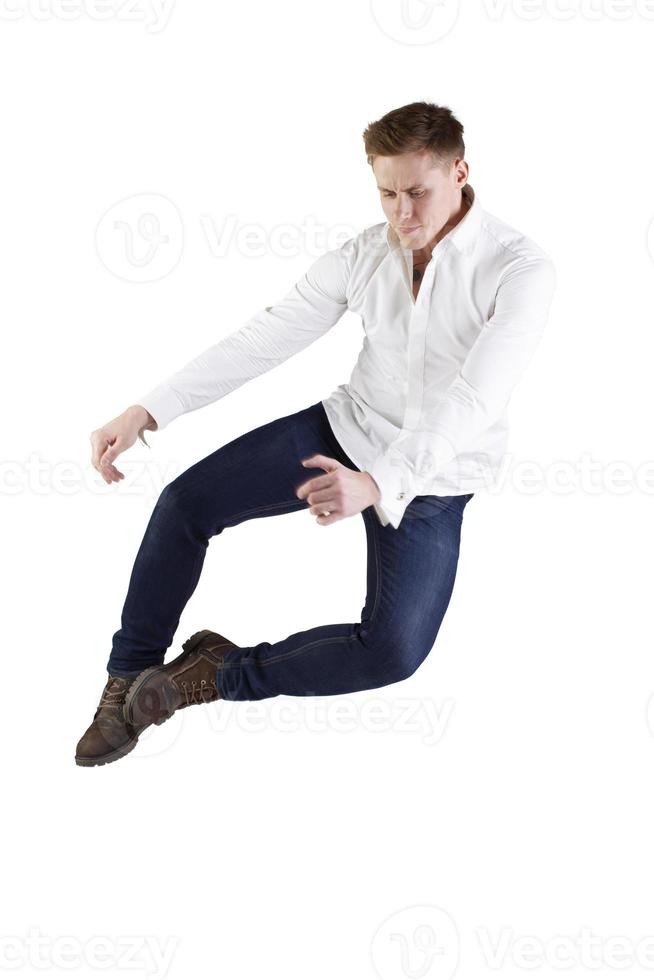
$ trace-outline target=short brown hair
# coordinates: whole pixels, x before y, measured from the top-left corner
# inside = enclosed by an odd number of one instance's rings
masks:
[[[463,125],[458,121],[449,108],[425,101],[411,103],[390,111],[378,120],[369,124],[363,133],[367,162],[372,166],[375,155],[389,156],[426,149],[432,153],[435,166],[447,166],[456,159],[463,159],[465,152],[463,136]]]

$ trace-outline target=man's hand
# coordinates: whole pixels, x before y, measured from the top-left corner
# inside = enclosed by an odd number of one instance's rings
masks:
[[[117,482],[125,476],[112,464],[118,455],[131,446],[136,441],[137,435],[146,446],[142,433],[145,429],[156,430],[157,424],[151,414],[142,406],[134,405],[99,429],[93,431],[90,437],[92,448],[92,464],[107,483]]]
[[[311,479],[297,488],[296,495],[310,504],[310,513],[317,515],[317,524],[328,525],[349,516],[357,514],[380,499],[381,494],[375,481],[367,471],[359,472],[345,466],[335,459],[319,454],[301,461],[303,466],[325,469],[325,474]]]

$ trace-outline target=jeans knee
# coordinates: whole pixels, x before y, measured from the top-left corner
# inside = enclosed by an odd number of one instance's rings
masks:
[[[207,537],[213,532],[204,526],[203,515],[205,510],[201,498],[178,477],[162,489],[155,507],[155,513],[159,519],[176,526],[189,528],[194,536]]]
[[[188,508],[188,494],[185,493],[183,485],[174,480],[163,488],[157,500],[156,507],[163,511],[174,513],[184,513]]]
[[[415,672],[425,659],[429,651],[417,641],[411,641],[407,636],[393,636],[389,634],[385,636],[382,642],[372,647],[374,659],[371,669],[375,683],[370,686],[380,686],[399,682],[405,680]]]

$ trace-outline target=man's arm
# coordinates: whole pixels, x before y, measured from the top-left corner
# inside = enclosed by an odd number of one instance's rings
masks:
[[[276,303],[254,314],[246,324],[204,351],[135,402],[150,413],[158,429],[162,429],[178,416],[202,407],[223,397],[249,380],[270,370],[311,344],[330,329],[347,309],[347,291],[353,259],[355,238],[350,238],[340,247],[327,252],[314,261],[302,278]]]
[[[429,493],[430,482],[455,457],[472,446],[476,437],[501,415],[515,386],[525,370],[538,344],[547,319],[554,291],[556,275],[554,265],[548,257],[517,257],[505,273],[497,292],[493,315],[485,323],[456,377],[438,403],[423,414],[420,430],[403,430],[393,443],[375,460],[369,470],[381,492],[380,506],[392,525],[397,528],[408,505],[415,495]]]

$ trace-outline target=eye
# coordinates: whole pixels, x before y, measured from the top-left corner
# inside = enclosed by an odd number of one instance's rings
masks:
[[[419,198],[425,195],[425,191],[414,191],[416,192],[411,192],[411,196]],[[394,192],[384,191],[383,196],[388,198],[394,196]]]

